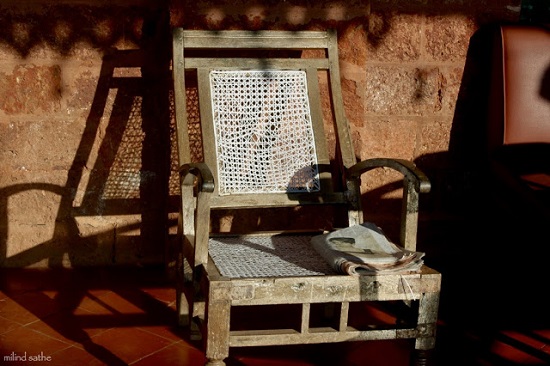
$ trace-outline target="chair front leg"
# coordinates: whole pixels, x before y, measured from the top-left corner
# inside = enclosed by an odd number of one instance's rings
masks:
[[[435,347],[436,334],[439,299],[439,292],[435,292],[433,293],[426,293],[421,296],[419,303],[417,329],[418,333],[415,342],[415,349],[411,356],[411,366],[427,366],[432,364],[433,351]]]
[[[230,318],[230,311],[231,305],[229,300],[214,300],[216,299],[207,301],[206,324],[206,350],[207,366],[221,366],[225,365],[224,359],[226,359],[229,355]]]

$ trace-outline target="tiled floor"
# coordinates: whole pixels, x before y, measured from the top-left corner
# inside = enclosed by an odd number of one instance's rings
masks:
[[[204,358],[196,345],[186,341],[186,333],[174,326],[175,312],[175,294],[162,270],[155,269],[123,270],[90,269],[74,271],[61,270],[57,271],[4,270],[0,299],[0,362],[19,364],[18,357],[27,358],[44,355],[49,358],[44,361],[54,365],[160,365],[165,364],[200,365]]]
[[[5,270],[1,271],[0,300],[0,364],[13,365],[31,364],[68,365],[84,366],[89,365],[203,365],[204,357],[197,343],[190,341],[186,331],[175,327],[175,293],[163,269],[155,268],[134,269],[50,270],[46,272],[34,270]],[[550,365],[550,330],[547,319],[541,323],[475,326],[477,321],[486,320],[468,317],[472,322],[462,322],[466,315],[452,316],[472,308],[473,304],[451,304],[443,302],[442,318],[452,319],[448,323],[442,319],[438,332],[437,365],[442,366],[457,365]],[[407,341],[380,341],[294,347],[275,347],[234,349],[228,362],[229,366],[262,365],[331,365],[406,366],[410,345]],[[512,302],[514,293],[509,293]],[[547,309],[542,305],[536,308]]]

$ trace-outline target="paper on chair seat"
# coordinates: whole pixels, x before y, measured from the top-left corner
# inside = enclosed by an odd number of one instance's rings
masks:
[[[356,275],[378,273],[407,273],[420,270],[423,263],[424,253],[409,251],[389,241],[380,229],[372,223],[364,223],[313,237],[311,241],[312,245],[323,258],[334,268],[339,272]]]

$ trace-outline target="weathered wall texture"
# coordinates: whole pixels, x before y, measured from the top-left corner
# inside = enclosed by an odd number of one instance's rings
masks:
[[[162,263],[167,235],[174,230],[175,188],[172,138],[173,132],[170,97],[170,27],[214,29],[315,29],[334,28],[338,29],[347,112],[352,124],[358,157],[388,156],[413,159],[428,173],[434,190],[420,205],[428,229],[443,220],[460,219],[461,190],[466,178],[454,165],[449,149],[460,141],[451,142],[453,130],[462,122],[455,108],[459,99],[470,36],[482,25],[498,21],[518,21],[520,0],[450,1],[405,0],[295,1],[157,1],[25,0],[0,3],[0,174],[0,267],[24,267]],[[398,193],[391,172],[381,171],[364,185],[365,197],[380,220],[394,211]],[[389,214],[382,207],[390,206]]]

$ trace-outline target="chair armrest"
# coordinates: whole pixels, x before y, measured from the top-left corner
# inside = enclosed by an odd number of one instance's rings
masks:
[[[412,183],[415,190],[419,193],[426,193],[430,191],[431,187],[430,181],[424,173],[411,161],[402,159],[382,158],[375,158],[373,159],[368,159],[357,163],[348,169],[348,176],[352,179],[360,178],[363,173],[376,168],[387,167],[400,172],[406,179]]]
[[[210,219],[210,206],[209,197],[214,190],[215,185],[213,175],[209,167],[204,163],[189,163],[181,166],[179,170],[181,186],[181,226],[184,243],[184,253],[190,261],[192,266],[197,266],[208,263],[208,246]]]
[[[380,158],[375,158],[362,161],[357,163],[348,169],[347,173],[348,187],[360,186],[360,179],[362,174],[370,170],[377,168],[390,168],[400,172],[403,176],[403,184],[404,190],[401,214],[400,233],[400,241],[402,246],[406,249],[416,251],[416,240],[418,225],[419,194],[429,192],[431,188],[430,182],[426,175],[412,162],[404,159]]]

